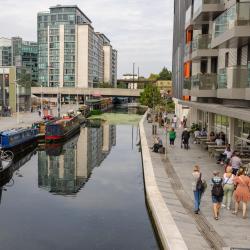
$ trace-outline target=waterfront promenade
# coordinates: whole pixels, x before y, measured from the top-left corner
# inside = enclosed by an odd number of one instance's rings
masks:
[[[167,147],[167,158],[162,154],[154,153],[150,151],[150,159],[152,162],[155,179],[159,190],[183,239],[186,244],[188,249],[220,249],[241,248],[250,249],[250,207],[248,204],[248,219],[242,219],[242,211],[239,211],[238,216],[232,215],[231,211],[223,209],[222,208],[219,221],[214,220],[212,212],[211,189],[209,184],[202,200],[201,207],[201,214],[197,215],[193,214],[193,195],[191,187],[192,179],[192,170],[194,165],[198,164],[201,168],[204,178],[209,182],[212,176],[213,170],[218,170],[223,174],[223,168],[219,165],[217,165],[215,160],[208,157],[208,152],[200,147],[200,145],[192,144],[189,151],[180,148],[180,135],[182,130],[178,128],[177,135],[176,144],[174,148]],[[143,126],[145,131],[147,147],[151,147],[153,143],[152,129],[152,125],[144,121]],[[158,128],[158,134],[166,143],[166,138],[162,128]]]

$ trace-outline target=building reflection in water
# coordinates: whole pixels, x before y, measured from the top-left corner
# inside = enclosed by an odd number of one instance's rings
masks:
[[[98,167],[109,153],[112,147],[116,145],[116,127],[107,123],[103,123],[101,126],[93,128],[87,127],[82,127],[80,132],[81,133],[62,144],[47,144],[45,150],[38,152],[38,186],[55,194],[64,195],[74,195],[80,190],[87,181],[95,167]]]

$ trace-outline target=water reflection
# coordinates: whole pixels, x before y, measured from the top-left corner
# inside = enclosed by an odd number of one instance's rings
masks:
[[[65,143],[55,144],[47,144],[44,151],[38,152],[38,186],[54,194],[63,195],[75,195],[84,185],[88,180],[94,168],[99,166],[110,152],[112,147],[116,145],[116,127],[105,122],[101,123],[103,124],[89,127],[82,127],[79,134]]]
[[[17,176],[21,177],[22,175],[19,174],[19,169],[29,161],[36,153],[36,144],[33,144],[33,145],[24,151],[22,155],[22,159],[19,155],[19,157],[15,157],[12,163],[10,163],[2,172],[1,170],[0,179],[0,204],[1,204],[3,193],[3,191],[7,191],[7,188],[11,187],[15,184],[13,176],[14,172]]]

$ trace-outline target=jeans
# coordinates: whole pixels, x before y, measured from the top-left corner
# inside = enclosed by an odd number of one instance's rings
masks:
[[[224,191],[223,204],[227,206],[227,208],[230,208],[231,203],[232,199],[232,197],[234,190],[234,184],[225,184],[224,187]]]
[[[194,210],[197,211],[199,210],[201,198],[201,191],[194,191]]]

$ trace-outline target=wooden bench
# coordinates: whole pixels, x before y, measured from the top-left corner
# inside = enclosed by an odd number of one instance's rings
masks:
[[[208,152],[210,157],[214,157],[214,153],[216,149],[223,149],[223,153],[226,147],[225,146],[225,145],[220,146],[214,145],[208,145]]]

